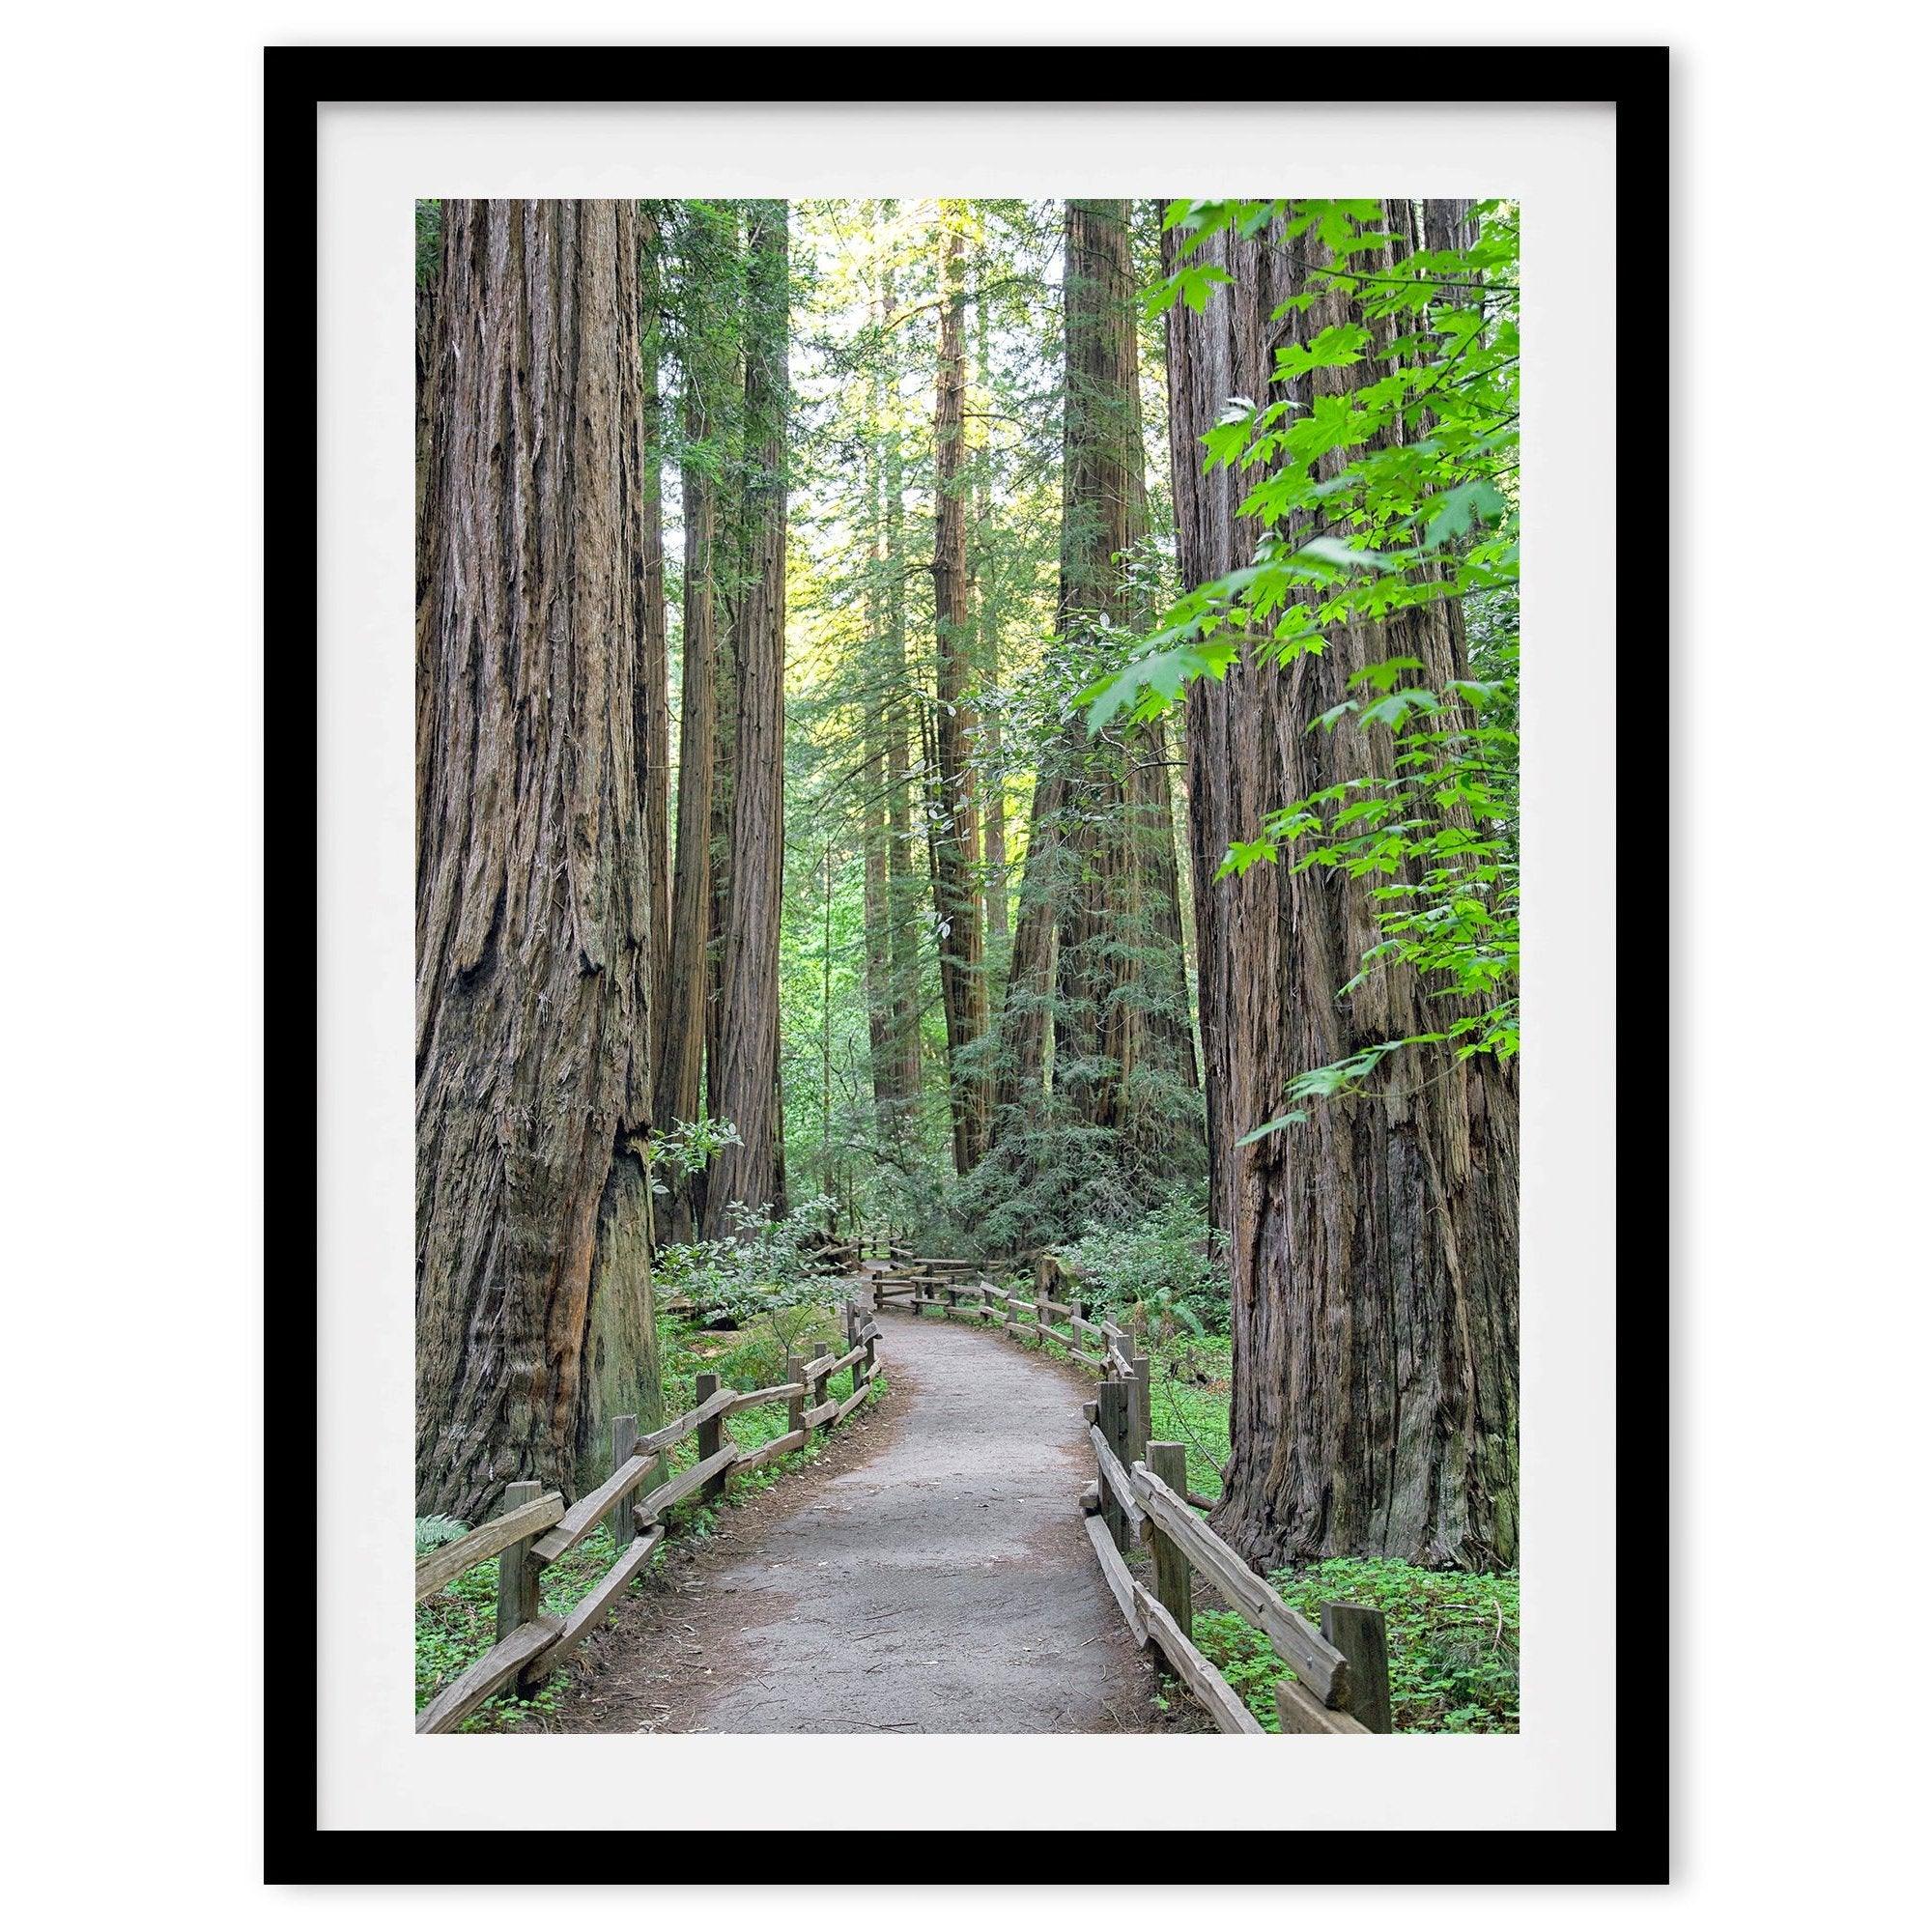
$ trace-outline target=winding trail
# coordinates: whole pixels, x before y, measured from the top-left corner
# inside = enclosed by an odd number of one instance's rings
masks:
[[[560,1728],[606,1731],[1003,1733],[1145,1731],[1167,1727],[1152,1705],[1159,1679],[1126,1631],[1089,1547],[1076,1497],[1092,1472],[1080,1406],[1092,1388],[1070,1368],[952,1321],[890,1311],[880,1321],[886,1401],[835,1433],[819,1464],[721,1518],[721,1529],[657,1590],[634,1595],[590,1650],[590,1677],[562,1699]]]

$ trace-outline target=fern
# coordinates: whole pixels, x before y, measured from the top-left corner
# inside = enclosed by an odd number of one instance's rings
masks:
[[[415,1554],[421,1556],[467,1534],[469,1525],[444,1514],[432,1514],[415,1518]]]

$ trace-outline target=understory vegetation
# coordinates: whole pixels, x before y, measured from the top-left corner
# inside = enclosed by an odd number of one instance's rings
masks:
[[[1397,1732],[1515,1733],[1519,1725],[1520,1579],[1517,1573],[1476,1574],[1423,1569],[1392,1559],[1338,1558],[1272,1573],[1269,1579],[1286,1602],[1319,1627],[1322,1604],[1339,1601],[1379,1609],[1385,1618],[1392,1717]],[[1268,1731],[1279,1729],[1273,1691],[1278,1678],[1293,1676],[1263,1634],[1236,1612],[1196,1610],[1193,1638]]]
[[[675,1314],[661,1315],[658,1327],[665,1416],[683,1413],[696,1405],[696,1377],[709,1370],[726,1386],[749,1390],[780,1384],[788,1342],[839,1335],[842,1317],[818,1279],[806,1291],[772,1295],[774,1306],[755,1325],[735,1331],[707,1328]],[[415,1608],[415,1706],[419,1711],[448,1682],[483,1655],[497,1641],[497,1561],[493,1558],[459,1577]],[[818,1459],[827,1437],[816,1432],[810,1443],[746,1474],[730,1473],[723,1499],[689,1498],[668,1515],[672,1536],[686,1541],[711,1535],[720,1507],[731,1507]],[[543,1615],[565,1615],[610,1568],[617,1553],[608,1523],[601,1523],[586,1539],[542,1572],[539,1609]],[[527,1699],[508,1690],[490,1699],[457,1728],[467,1732],[517,1729],[554,1711],[572,1666],[567,1663]],[[749,1452],[786,1434],[787,1406],[777,1401],[736,1412],[724,1425],[732,1440]],[[443,1516],[417,1520],[417,1554],[463,1534],[469,1525]],[[696,1461],[696,1437],[688,1436],[666,1455],[667,1474],[674,1475]],[[839,1398],[853,1393],[855,1369],[831,1377],[827,1391]],[[586,1468],[584,1487],[589,1489],[610,1472],[606,1466]],[[660,1550],[632,1588],[644,1587],[664,1554]],[[871,1401],[879,1401],[890,1382],[882,1364]]]

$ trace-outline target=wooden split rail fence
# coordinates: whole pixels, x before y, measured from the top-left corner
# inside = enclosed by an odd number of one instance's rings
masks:
[[[1054,1280],[1042,1266],[1039,1285],[1031,1300],[1012,1294],[984,1279],[979,1264],[964,1260],[906,1257],[871,1277],[875,1310],[900,1299],[917,1310],[935,1306],[956,1313],[979,1316],[999,1326],[1050,1342],[1088,1366],[1105,1370],[1110,1347],[1125,1350],[1128,1338],[1113,1323],[1089,1320],[1082,1300],[1054,1301],[1048,1294]],[[1054,1332],[1054,1323],[1067,1323],[1074,1339]]]
[[[613,1419],[611,1475],[571,1505],[534,1482],[508,1485],[501,1514],[417,1560],[416,1603],[493,1555],[498,1559],[497,1642],[417,1713],[418,1734],[446,1733],[509,1683],[532,1690],[597,1626],[668,1534],[668,1513],[693,1495],[720,1496],[730,1473],[745,1473],[807,1444],[814,1431],[834,1427],[867,1399],[878,1371],[878,1325],[855,1303],[847,1303],[845,1351],[827,1339],[814,1342],[811,1359],[786,1356],[782,1383],[746,1392],[724,1387],[712,1373],[696,1376],[696,1406],[648,1434],[639,1434],[635,1415]],[[565,1617],[539,1614],[540,1573],[609,1520],[618,1558]],[[788,1404],[787,1432],[752,1451],[731,1442],[724,1425],[733,1413],[783,1400]],[[665,1458],[676,1444],[696,1435],[696,1462],[672,1476]],[[851,1367],[853,1391],[841,1400],[826,1391],[831,1377]]]
[[[1289,1605],[1196,1513],[1211,1503],[1187,1488],[1185,1444],[1151,1441],[1151,1363],[1129,1335],[1111,1320],[1089,1320],[1083,1299],[1050,1297],[1066,1276],[1051,1257],[1043,1257],[1031,1302],[993,1286],[969,1262],[913,1258],[872,1278],[875,1309],[900,1299],[917,1311],[931,1307],[980,1318],[1007,1333],[1050,1343],[1102,1375],[1096,1400],[1083,1406],[1097,1472],[1081,1498],[1087,1530],[1107,1581],[1136,1640],[1156,1647],[1224,1732],[1260,1733],[1263,1728],[1236,1690],[1193,1642],[1193,1577],[1204,1577],[1226,1605],[1262,1630],[1294,1676],[1277,1681],[1275,1699],[1280,1730],[1292,1734],[1360,1735],[1392,1731],[1385,1630],[1379,1610],[1342,1603],[1324,1605],[1319,1630]],[[1141,1541],[1152,1546],[1152,1591],[1130,1569],[1126,1557]]]

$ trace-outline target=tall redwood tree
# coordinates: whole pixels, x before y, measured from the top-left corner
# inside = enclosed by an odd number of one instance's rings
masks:
[[[1031,810],[1028,853],[1002,1018],[999,1100],[1002,1136],[1025,1134],[1043,1114],[1050,1031],[1054,1088],[1071,1119],[1119,1132],[1145,1156],[1178,1132],[1189,1135],[1198,1159],[1199,1130],[1190,1111],[1177,1127],[1170,1092],[1165,1107],[1148,1103],[1151,1088],[1193,1091],[1197,1077],[1181,964],[1179,885],[1165,735],[1159,724],[1094,736],[1079,711],[1041,754]],[[1147,514],[1130,203],[1124,200],[1068,200],[1065,219],[1065,396],[1063,491],[1057,630],[1069,642],[1144,622],[1124,559],[1146,537]]]
[[[990,1074],[979,1051],[988,1017],[980,882],[980,838],[977,788],[972,761],[975,722],[970,696],[974,649],[968,592],[966,521],[969,493],[964,424],[966,296],[963,275],[964,247],[956,212],[943,203],[942,289],[934,428],[935,549],[933,564],[936,676],[931,726],[929,833],[943,1008],[947,1026],[954,1164],[959,1175],[970,1173],[986,1151],[992,1097]]]
[[[1215,1525],[1258,1563],[1367,1552],[1432,1564],[1509,1565],[1518,1555],[1518,1122],[1514,1067],[1485,1056],[1375,1083],[1378,1093],[1308,1103],[1306,1122],[1243,1145],[1243,1137],[1281,1113],[1287,1080],[1374,1044],[1435,1029],[1449,1010],[1408,967],[1390,960],[1343,994],[1378,934],[1371,893],[1389,881],[1264,863],[1237,879],[1215,877],[1232,839],[1253,838],[1266,813],[1321,788],[1392,770],[1387,732],[1309,727],[1350,695],[1350,673],[1399,656],[1419,661],[1418,680],[1438,692],[1469,671],[1462,617],[1453,602],[1329,631],[1324,649],[1280,668],[1246,663],[1189,688],[1190,825],[1214,1217],[1231,1236],[1234,1351],[1233,1446]],[[1179,303],[1168,315],[1171,429],[1180,572],[1189,588],[1249,563],[1259,531],[1236,513],[1253,476],[1224,467],[1203,476],[1201,440],[1233,397],[1312,405],[1373,384],[1386,369],[1386,329],[1360,362],[1275,383],[1273,351],[1358,318],[1350,303],[1308,279],[1327,259],[1312,234],[1291,240],[1279,229],[1244,241],[1223,233],[1191,258],[1233,275],[1199,313]],[[1355,270],[1385,273],[1416,239],[1413,205],[1392,201],[1382,224],[1397,240],[1350,260]],[[1433,204],[1423,217],[1433,232],[1461,213]],[[1291,543],[1313,527],[1300,513],[1282,532]],[[1323,460],[1325,477],[1348,460],[1337,450]],[[1307,309],[1281,306],[1314,293]]]
[[[427,355],[432,404],[420,495],[417,639],[417,1505],[473,1519],[491,1510],[508,1482],[528,1477],[575,1490],[579,1458],[611,1411],[659,1412],[642,1168],[628,1144],[649,1113],[653,876],[639,794],[636,695],[647,646],[638,217],[633,202],[445,203],[441,264]]]
[[[743,576],[734,611],[735,717],[730,802],[728,882],[722,929],[719,1051],[713,1063],[710,1113],[736,1125],[740,1141],[715,1154],[707,1177],[705,1221],[712,1237],[729,1233],[729,1203],[779,1212],[784,1209],[779,1084],[779,949],[783,881],[783,761],[789,300],[788,210],[782,200],[747,203],[744,415]]]

